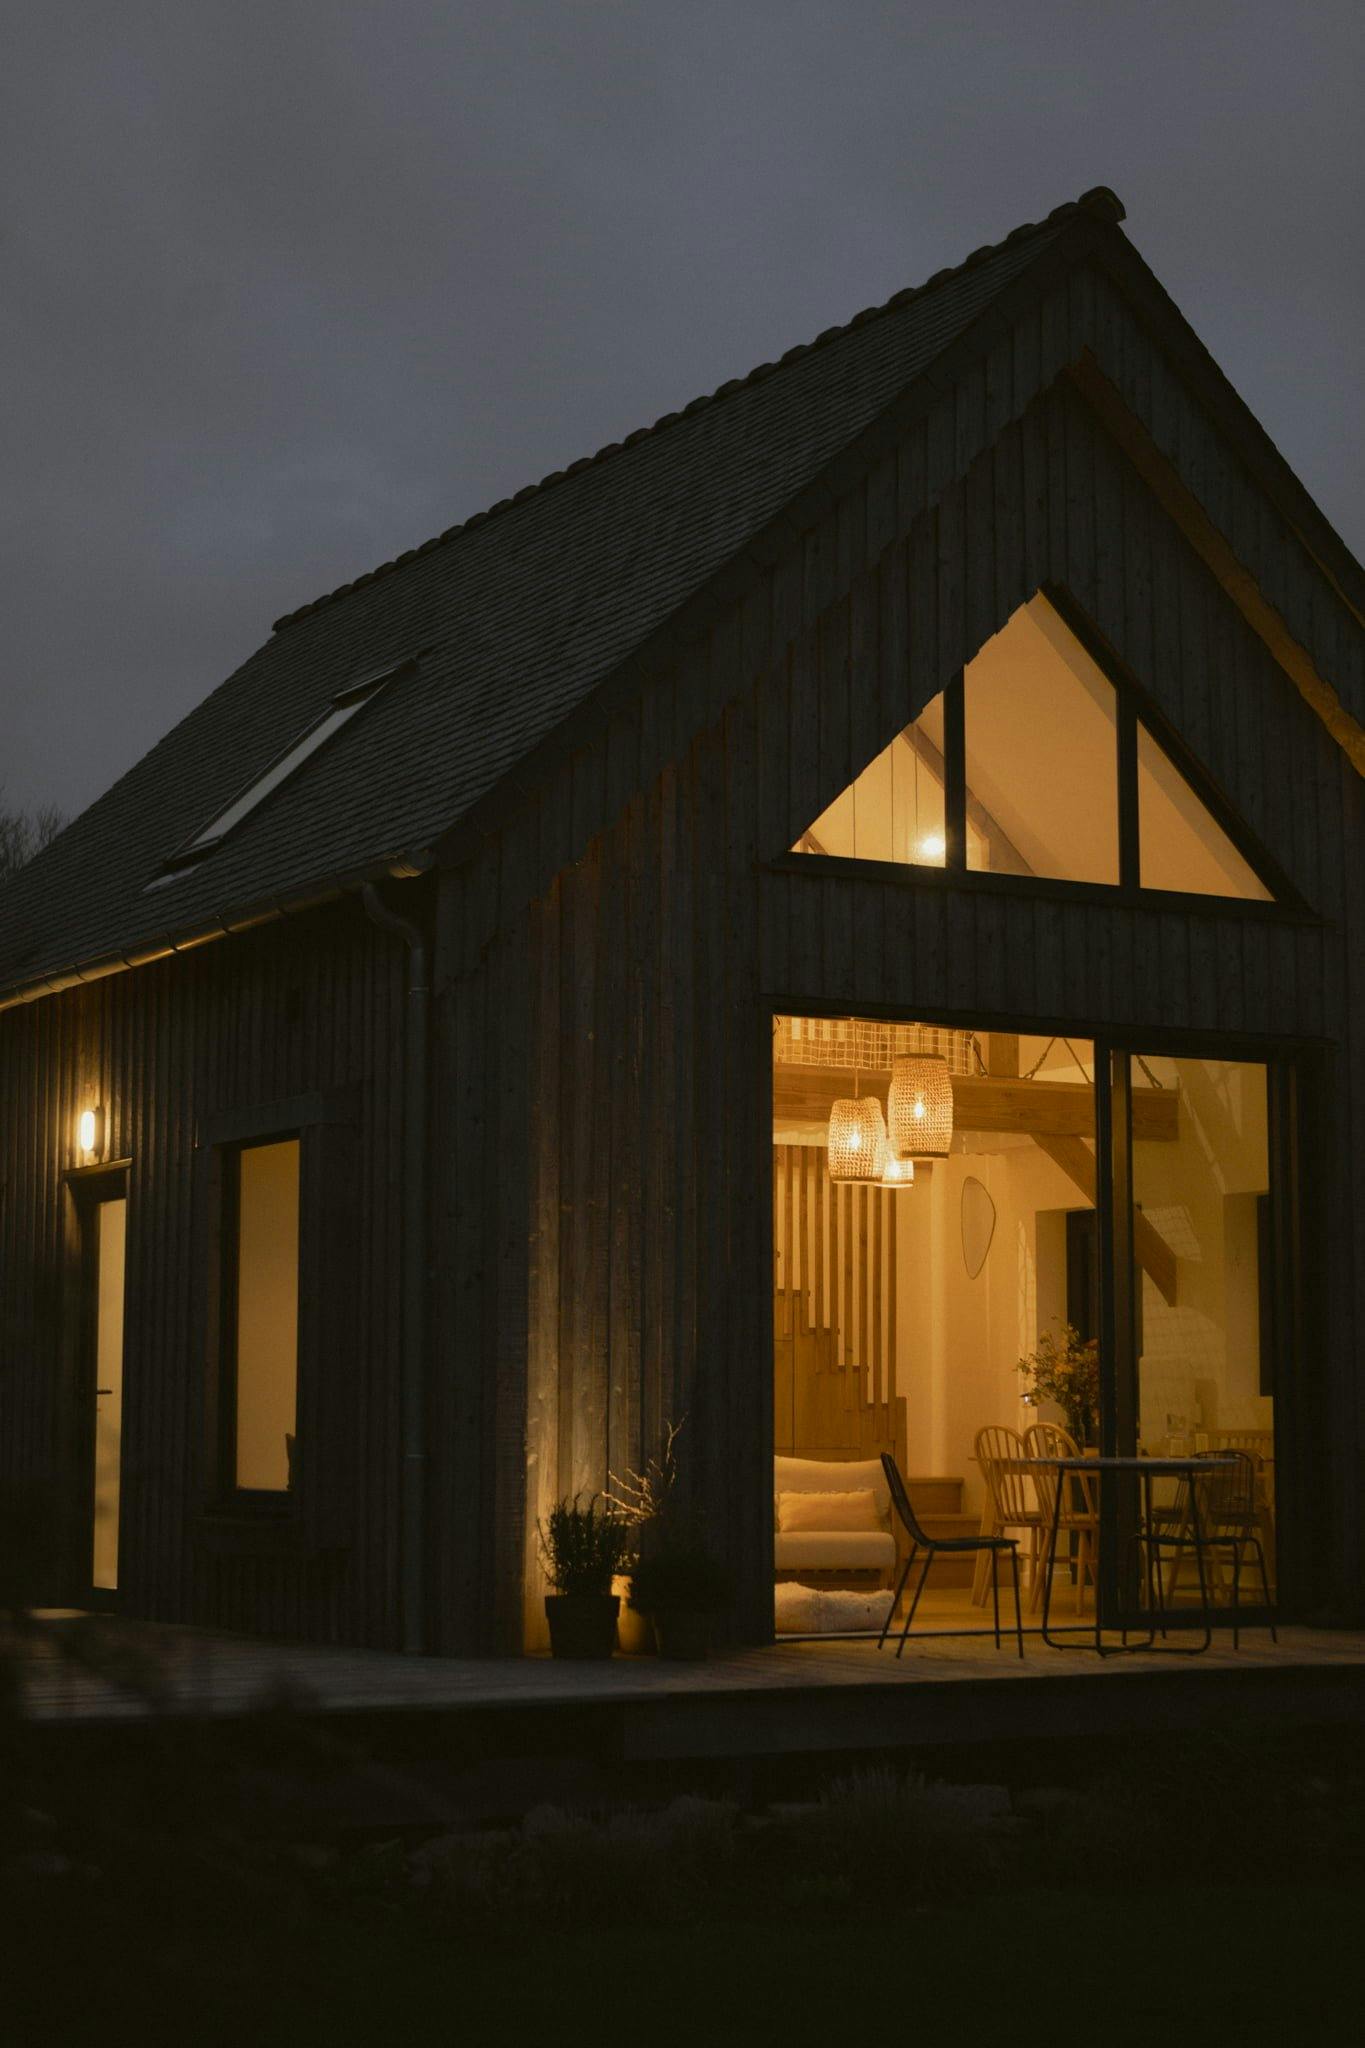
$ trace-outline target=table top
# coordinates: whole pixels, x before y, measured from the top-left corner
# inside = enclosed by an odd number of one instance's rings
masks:
[[[1164,1473],[1186,1475],[1193,1472],[1232,1468],[1236,1461],[1231,1455],[1195,1454],[1180,1456],[1106,1456],[1035,1458],[1024,1462],[1049,1465],[1057,1469],[1084,1473],[1098,1470],[1123,1470],[1156,1475]]]

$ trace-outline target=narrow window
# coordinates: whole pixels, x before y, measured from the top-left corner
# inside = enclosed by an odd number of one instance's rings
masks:
[[[297,1394],[300,1142],[295,1138],[244,1146],[236,1153],[235,1200],[230,1211],[236,1287],[232,1290],[234,1366],[230,1456],[231,1483],[239,1491],[287,1494],[293,1481]]]

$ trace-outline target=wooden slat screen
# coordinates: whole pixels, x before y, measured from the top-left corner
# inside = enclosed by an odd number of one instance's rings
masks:
[[[790,1334],[793,1300],[813,1331],[830,1330],[834,1357],[846,1368],[861,1369],[862,1396],[876,1411],[878,1426],[890,1430],[889,1417],[897,1397],[895,1202],[903,1198],[883,1188],[829,1181],[824,1151],[815,1146],[778,1143],[773,1150],[774,1283],[777,1331]]]

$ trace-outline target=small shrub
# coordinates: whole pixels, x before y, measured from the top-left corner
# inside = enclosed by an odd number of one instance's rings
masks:
[[[613,1577],[628,1561],[631,1545],[630,1529],[608,1507],[599,1504],[599,1496],[594,1494],[585,1503],[581,1494],[559,1502],[551,1509],[547,1522],[538,1525],[541,1558],[553,1590],[565,1594],[610,1594]]]

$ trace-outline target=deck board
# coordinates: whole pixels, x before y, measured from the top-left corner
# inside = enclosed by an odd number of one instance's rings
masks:
[[[784,1702],[809,1716],[816,1705],[878,1700],[911,1711],[930,1694],[972,1696],[1007,1688],[998,1701],[1012,1716],[1033,1723],[1065,1708],[1058,1691],[1100,1690],[1117,1704],[1124,1688],[1146,1694],[1157,1677],[1164,1693],[1178,1682],[1196,1691],[1215,1679],[1257,1679],[1331,1686],[1348,1676],[1353,1694],[1365,1697],[1365,1633],[1283,1628],[1277,1647],[1261,1629],[1245,1633],[1239,1651],[1221,1639],[1202,1657],[1179,1658],[1143,1653],[1101,1660],[1080,1646],[1056,1651],[1030,1636],[1024,1660],[980,1637],[914,1637],[901,1659],[865,1640],[784,1642],[722,1654],[695,1665],[634,1656],[578,1665],[539,1657],[492,1659],[411,1658],[389,1653],[273,1643],[173,1628],[129,1628],[113,1639],[144,1655],[156,1689],[146,1692],[78,1667],[48,1645],[34,1646],[24,1659],[23,1700],[27,1718],[36,1723],[106,1724],[152,1718],[159,1710],[204,1717],[239,1717],[281,1700],[321,1714],[459,1713],[504,1708],[601,1708],[662,1711],[705,1704],[718,1710]],[[868,1719],[855,1711],[849,1726]]]

